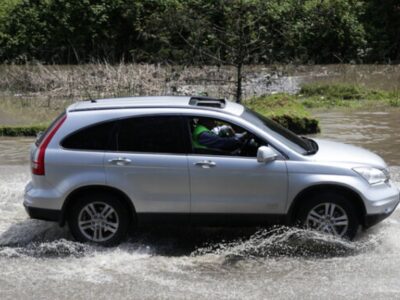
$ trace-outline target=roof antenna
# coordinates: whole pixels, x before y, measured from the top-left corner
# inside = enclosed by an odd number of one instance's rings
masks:
[[[87,94],[89,99],[91,103],[97,103],[96,99],[92,99],[94,98],[92,97],[90,92],[89,92],[88,88],[85,88],[84,90],[86,94]]]

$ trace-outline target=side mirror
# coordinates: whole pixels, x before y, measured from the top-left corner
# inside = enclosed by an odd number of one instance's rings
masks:
[[[258,148],[257,155],[257,161],[260,163],[265,163],[276,160],[277,156],[277,154],[270,148],[266,146],[262,146]]]

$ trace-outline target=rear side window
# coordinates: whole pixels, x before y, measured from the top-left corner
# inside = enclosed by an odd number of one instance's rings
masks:
[[[155,117],[138,117],[121,120],[119,122],[119,128],[117,138],[117,147],[118,151],[129,152],[163,153],[185,153],[185,149],[183,144],[182,129],[182,122],[180,116],[159,116]]]
[[[115,128],[116,122],[112,121],[94,125],[80,130],[68,136],[62,141],[61,145],[65,148],[69,149],[90,150],[114,150],[114,146],[112,142],[112,139],[115,134]]]

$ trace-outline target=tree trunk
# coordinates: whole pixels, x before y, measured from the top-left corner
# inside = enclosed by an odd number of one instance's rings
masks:
[[[242,64],[240,63],[236,66],[237,72],[236,90],[236,101],[237,103],[241,103],[242,93]]]

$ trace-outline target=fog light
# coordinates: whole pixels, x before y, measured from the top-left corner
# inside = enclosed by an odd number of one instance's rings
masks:
[[[394,209],[390,207],[388,209],[387,207],[384,211],[385,214],[391,213],[390,212]]]

